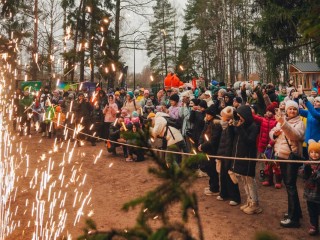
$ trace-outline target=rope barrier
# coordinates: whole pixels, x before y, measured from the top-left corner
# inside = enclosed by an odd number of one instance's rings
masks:
[[[253,158],[249,158],[233,157],[214,155],[210,155],[206,154],[207,158],[222,159],[230,160],[251,161],[264,162],[285,163],[294,163],[315,164],[319,164],[319,161],[315,161],[297,160],[291,160],[273,159]],[[170,151],[161,149],[145,147],[124,143],[119,142],[94,136],[89,134],[83,133],[81,131],[76,134],[81,134],[99,140],[108,141],[115,144],[120,145],[136,148],[152,151],[157,152],[169,153],[173,154],[191,156],[197,155],[194,153],[187,153],[174,151]],[[77,131],[67,126],[68,125],[58,124],[65,127],[64,128],[68,129],[72,131]],[[56,123],[58,123],[52,120],[51,120],[52,122]]]

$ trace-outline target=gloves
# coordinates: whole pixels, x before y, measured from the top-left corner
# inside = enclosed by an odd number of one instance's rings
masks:
[[[308,100],[307,97],[307,95],[303,94],[302,94],[301,98],[305,104]]]

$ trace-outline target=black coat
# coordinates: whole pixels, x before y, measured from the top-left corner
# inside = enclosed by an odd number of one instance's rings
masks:
[[[223,129],[222,130],[219,144],[219,148],[217,152],[217,155],[220,156],[224,156],[231,157],[232,153],[234,136],[234,127],[232,126],[228,126],[227,128]],[[230,170],[233,162],[231,159],[219,159],[221,160],[221,164],[224,166],[223,169]]]
[[[258,131],[256,124],[254,123],[250,107],[248,106],[242,106],[237,109],[237,112],[245,119],[245,123],[238,127],[235,127],[235,134],[233,143],[232,156],[236,158],[233,163],[232,170],[236,173],[241,175],[255,177],[255,171],[256,161],[237,160],[236,161],[237,157],[242,158],[256,158],[257,154],[257,149],[256,142]]]
[[[198,146],[199,139],[204,128],[205,124],[205,119],[204,121],[205,116],[205,112],[203,112],[191,110],[189,120],[193,127],[192,128],[192,139],[195,143],[196,147]]]
[[[204,153],[211,155],[216,155],[219,148],[219,143],[222,130],[219,120],[212,120],[214,121],[207,122],[202,132],[200,137],[199,144],[201,144],[201,148]],[[208,140],[206,139],[205,135],[207,136]]]

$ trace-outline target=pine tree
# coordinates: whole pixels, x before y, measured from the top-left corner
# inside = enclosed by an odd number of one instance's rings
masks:
[[[192,76],[196,76],[197,75],[193,68],[193,61],[192,57],[190,53],[190,48],[187,34],[184,34],[181,40],[181,44],[176,64],[176,73],[178,74],[179,78],[185,82],[191,80]]]
[[[147,53],[151,60],[150,66],[156,74],[167,75],[169,68],[174,69],[174,51],[175,47],[173,39],[174,39],[174,31],[175,15],[176,15],[175,11],[171,5],[168,0],[157,0],[156,4],[153,8],[154,14],[154,21],[150,22],[151,33],[147,41]]]

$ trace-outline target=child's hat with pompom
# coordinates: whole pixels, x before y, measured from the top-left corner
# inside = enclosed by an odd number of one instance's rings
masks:
[[[308,141],[309,146],[308,144],[308,154],[310,151],[314,151],[320,154],[320,143],[315,141],[311,139]]]
[[[139,117],[139,115],[137,111],[133,111],[132,113],[132,117]]]

